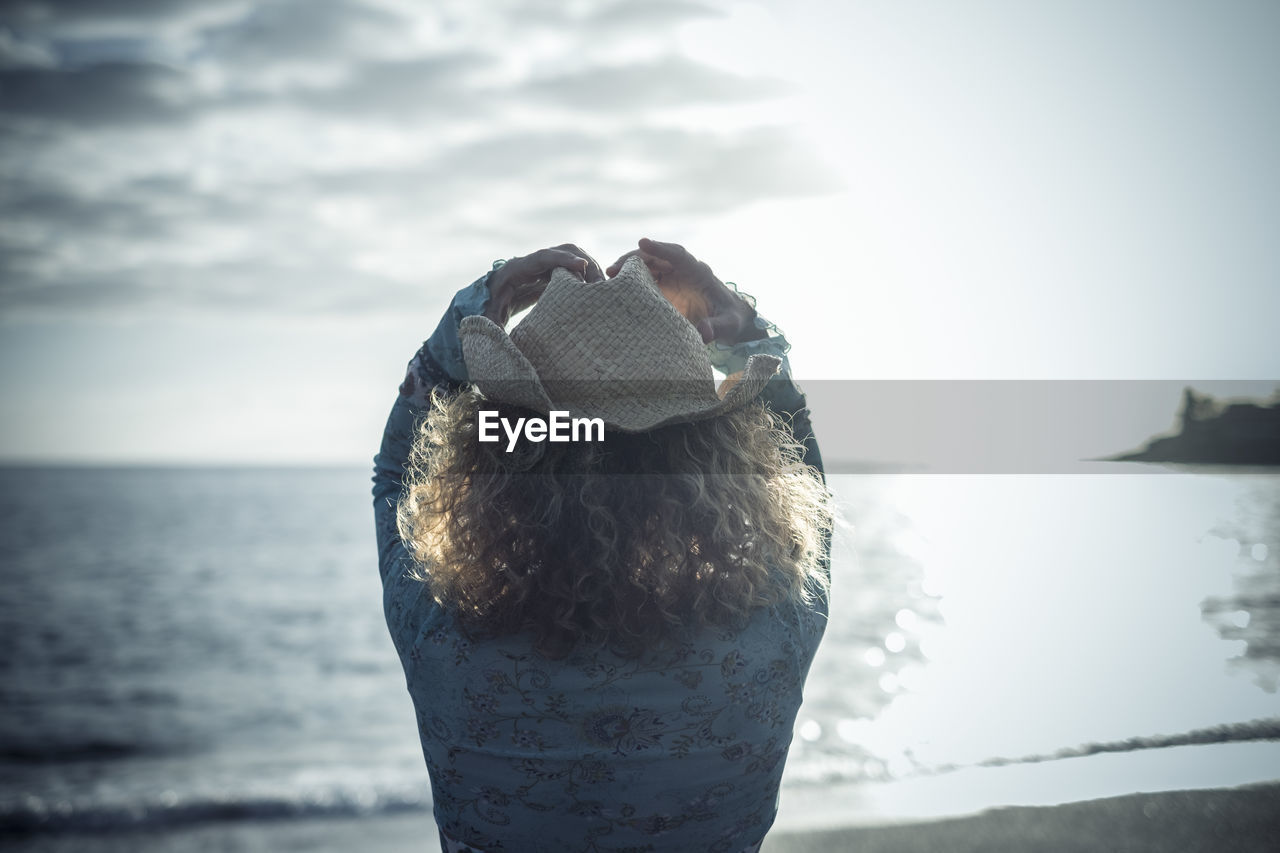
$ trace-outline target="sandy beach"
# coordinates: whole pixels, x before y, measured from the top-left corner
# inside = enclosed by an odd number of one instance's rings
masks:
[[[1020,853],[1026,851],[1105,851],[1135,853],[1150,851],[1177,851],[1184,853],[1235,851],[1272,851],[1280,834],[1280,783],[1225,790],[1181,791],[1131,795],[1048,807],[1014,807],[989,810],[973,816],[913,824],[770,834],[763,847],[764,853],[819,853],[823,851],[857,851],[861,853],[883,853],[915,851],[947,851],[951,853]]]

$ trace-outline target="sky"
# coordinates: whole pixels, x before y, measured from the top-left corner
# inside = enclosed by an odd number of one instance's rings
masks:
[[[795,375],[825,391],[814,415],[830,457],[869,455],[841,426],[849,418],[876,421],[852,380],[1167,380],[1136,420],[1106,439],[1126,447],[1169,424],[1181,384],[1245,379],[1229,388],[1265,396],[1280,376],[1280,246],[1273,235],[1280,218],[1280,6],[1272,2],[918,2],[647,2],[211,0],[0,1],[0,460],[127,463],[363,464],[373,456],[405,362],[434,327],[452,294],[502,259],[571,240],[608,263],[644,236],[681,243],[751,295],[792,342]]]

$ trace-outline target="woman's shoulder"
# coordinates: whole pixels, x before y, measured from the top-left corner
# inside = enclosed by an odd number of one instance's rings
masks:
[[[395,611],[404,630],[415,636],[415,644],[427,643],[459,650],[468,660],[482,658],[536,663],[540,668],[561,672],[583,671],[594,674],[602,665],[615,670],[648,671],[661,667],[664,662],[745,649],[776,650],[812,656],[822,638],[827,624],[826,595],[816,593],[802,600],[786,600],[753,610],[742,624],[730,627],[712,625],[681,631],[659,643],[639,651],[600,643],[580,643],[562,655],[547,654],[538,649],[535,636],[529,632],[487,637],[468,630],[447,609],[434,602],[422,582],[411,580],[388,597],[389,610]]]

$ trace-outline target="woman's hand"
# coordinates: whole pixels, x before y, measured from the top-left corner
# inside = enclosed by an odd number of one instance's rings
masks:
[[[574,244],[564,244],[557,247],[544,249],[508,261],[489,276],[488,285],[490,296],[484,315],[500,326],[505,327],[511,316],[533,305],[548,285],[552,271],[562,266],[588,282],[603,280],[603,275],[596,261]]]
[[[642,238],[639,242],[639,249],[626,253],[605,271],[610,276],[616,275],[626,258],[638,255],[645,263],[663,295],[697,328],[705,344],[716,341],[729,345],[767,336],[753,324],[757,312],[748,302],[718,279],[707,264],[696,259],[681,245]]]

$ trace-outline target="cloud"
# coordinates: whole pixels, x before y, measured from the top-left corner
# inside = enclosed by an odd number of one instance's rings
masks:
[[[658,28],[669,28],[691,21],[724,16],[723,12],[711,5],[677,0],[627,0],[599,3],[585,7],[576,7],[556,0],[548,3],[522,2],[511,4],[505,15],[515,29],[523,31],[534,29],[570,29],[589,37],[632,33],[643,35]]]
[[[470,278],[476,258],[526,246],[521,229],[571,236],[586,224],[632,229],[669,220],[673,214],[714,215],[760,200],[831,192],[838,188],[815,165],[803,142],[778,129],[760,128],[728,135],[680,130],[562,130],[532,133],[512,132],[446,148],[412,162],[297,173],[262,182],[242,181],[208,190],[190,175],[156,175],[127,181],[108,194],[76,189],[74,182],[11,180],[2,185],[1,217],[13,224],[0,243],[6,257],[0,285],[0,310],[9,315],[57,309],[86,312],[114,307],[203,309],[271,313],[296,300],[299,310],[356,312],[359,302],[376,311],[420,287],[423,269],[444,283]]]
[[[558,4],[508,2],[505,17],[444,7],[393,9],[374,2],[286,0],[256,4],[119,1],[100,3],[8,3],[12,18],[24,26],[0,39],[0,57],[10,68],[0,80],[0,113],[85,125],[174,121],[228,110],[277,106],[343,115],[404,120],[519,112],[530,101],[582,112],[640,110],[696,104],[750,102],[786,94],[789,88],[780,80],[736,75],[667,51],[645,59],[618,60],[608,50],[610,35],[650,41],[685,21],[719,14],[712,8],[694,3],[613,3],[571,13]],[[546,41],[560,45],[548,59]]]
[[[0,0],[0,17],[12,28],[26,32],[37,32],[57,39],[90,39],[175,37],[245,14],[253,7],[253,0],[55,0]]]
[[[0,181],[0,217],[12,225],[6,236],[10,245],[25,234],[38,235],[51,246],[71,235],[81,239],[89,235],[124,241],[171,239],[190,223],[216,221],[245,221],[259,208],[229,195],[201,192],[189,178],[157,175],[134,180],[106,194],[76,189],[73,182],[59,184],[48,180],[10,179]]]
[[[762,123],[715,131],[689,125],[685,107],[748,106],[787,94],[784,81],[729,72],[680,53],[668,31],[684,22],[719,15],[713,7],[684,2],[624,2],[580,8],[521,0],[496,6],[378,2],[156,3],[7,4],[21,25],[4,45],[45,45],[46,54],[13,47],[11,66],[0,72],[0,214],[10,226],[0,236],[0,312],[7,318],[52,312],[169,311],[360,313],[395,304],[426,288],[448,289],[474,276],[475,261],[596,226],[599,238],[685,215],[712,215],[765,199],[820,193],[836,189],[801,138]],[[648,46],[637,52],[611,52],[609,45],[630,39]]]
[[[56,0],[3,0],[0,4],[0,12],[21,23],[50,25],[60,22],[80,20],[129,19],[153,21],[186,14],[194,7],[212,5],[201,0],[190,0],[184,3],[179,0]]]
[[[669,55],[653,60],[614,66],[586,68],[572,73],[543,76],[528,83],[523,90],[529,96],[542,101],[594,112],[626,112],[703,103],[727,103],[765,99],[789,93],[791,87],[776,79],[746,77],[719,70],[684,57]]]
[[[52,67],[56,65],[56,58],[48,43],[35,39],[25,39],[15,34],[11,30],[0,28],[0,69],[23,67]]]
[[[696,188],[696,198],[686,199],[691,207],[701,198],[701,209],[726,210],[763,199],[826,194],[843,188],[838,179],[829,172],[810,148],[801,140],[781,128],[762,127],[736,133],[728,137],[713,139],[696,147],[686,142],[683,151],[666,144],[673,167],[673,179]]]
[[[149,122],[171,122],[183,118],[188,111],[177,95],[187,84],[181,72],[155,64],[119,62],[102,64],[85,69],[10,68],[0,71],[0,113],[83,125],[126,124]]]
[[[331,84],[297,83],[281,91],[262,91],[250,84],[219,93],[200,92],[189,73],[154,63],[110,62],[79,69],[23,68],[0,69],[0,122],[7,118],[34,119],[68,125],[94,126],[178,123],[243,109],[279,109],[311,111],[352,119],[374,117],[397,122],[428,118],[446,121],[482,114],[490,107],[465,83],[468,74],[487,65],[484,56],[472,53],[357,64],[337,75],[339,79]]]
[[[160,206],[147,201],[134,192],[120,197],[96,198],[84,196],[47,183],[5,181],[0,183],[3,200],[0,204],[0,217],[10,224],[0,246],[9,250],[43,248],[53,250],[59,235],[75,234],[82,236],[92,234],[105,239],[126,241],[171,236],[173,223]]]
[[[462,73],[484,65],[484,56],[477,51],[425,50],[405,36],[413,23],[399,14],[358,2],[305,2],[293,0],[255,4],[218,4],[215,16],[201,3],[137,2],[65,4],[10,3],[12,18],[28,27],[18,34],[0,29],[0,34],[0,94],[0,115],[92,126],[171,122],[245,108],[280,107],[312,109],[334,114],[409,116],[447,100],[455,110],[464,106]],[[98,25],[109,26],[110,35],[99,33]]]
[[[238,317],[254,314],[290,316],[336,314],[351,316],[382,310],[386,305],[408,304],[421,286],[330,262],[329,257],[266,257],[200,264],[156,263],[126,269],[84,267],[66,270],[51,280],[30,276],[30,266],[43,258],[0,253],[0,315],[64,318],[82,315],[198,314],[217,313]]]
[[[566,186],[582,188],[581,198],[602,216],[613,218],[669,214],[672,210],[721,211],[763,199],[819,194],[839,189],[802,140],[779,128],[763,127],[723,134],[674,128],[622,128],[607,130],[563,130],[535,133],[512,133],[454,149],[438,164],[442,174],[465,174],[497,188],[518,181],[542,187]]]
[[[410,21],[398,14],[362,3],[306,0],[288,0],[252,6],[248,13],[202,31],[198,51],[198,56],[214,58],[223,63],[247,63],[255,67],[282,62],[305,61],[329,64],[348,60],[354,51],[357,55],[375,55],[378,48],[393,47]]]
[[[331,86],[310,88],[292,93],[288,101],[294,106],[354,117],[376,115],[401,121],[414,118],[431,117],[443,121],[484,111],[485,105],[467,82],[470,74],[489,65],[484,55],[473,51],[412,59],[362,63],[352,68],[341,82]]]
[[[593,29],[602,30],[667,27],[693,20],[722,17],[724,12],[710,5],[674,0],[631,0],[631,2],[618,2],[593,9],[584,17],[584,23]]]
[[[829,193],[841,188],[803,140],[780,128],[762,127],[727,134],[673,128],[587,127],[562,126],[539,131],[511,131],[435,149],[414,161],[388,164],[368,163],[360,167],[298,176],[290,183],[273,185],[272,193],[320,205],[325,199],[361,202],[376,211],[376,219],[402,221],[479,197],[493,200],[495,210],[520,210],[543,217],[562,207],[560,199],[573,198],[575,204],[564,206],[565,224],[584,216],[616,219],[668,215],[674,210],[722,211],[761,200]]]

